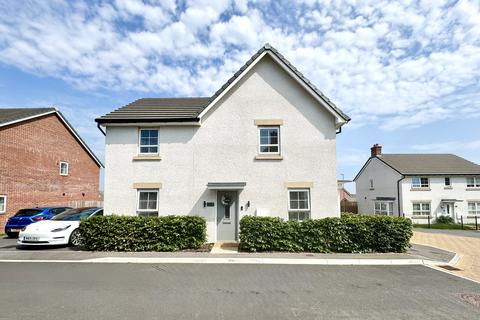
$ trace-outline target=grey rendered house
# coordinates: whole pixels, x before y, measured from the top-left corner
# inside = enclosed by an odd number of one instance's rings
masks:
[[[341,127],[349,121],[349,117],[324,95],[275,49],[267,44],[255,54],[211,97],[145,98],[133,102],[97,119],[97,123],[106,129],[104,214],[141,215],[198,215],[206,218],[209,241],[238,239],[239,219],[244,215],[271,216],[300,220],[340,215],[336,176],[336,137]]]

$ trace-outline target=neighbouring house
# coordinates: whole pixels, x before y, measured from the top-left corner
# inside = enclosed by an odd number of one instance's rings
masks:
[[[453,154],[382,154],[382,147],[376,143],[371,149],[371,156],[367,161],[355,178],[359,214],[378,214],[404,216],[412,219],[417,223],[426,223],[429,217],[433,220],[442,215],[450,216],[456,221],[473,222],[474,217],[480,215],[480,166]]]
[[[340,208],[341,212],[356,213],[358,213],[357,203],[356,199],[356,195],[351,193],[345,188],[345,184],[353,182],[354,181],[348,180],[338,180],[337,182],[339,197],[340,204]]]
[[[263,47],[211,97],[189,98],[160,98],[140,99],[97,119],[98,123],[106,128],[104,205],[106,214],[137,215],[198,215],[206,218],[209,241],[238,240],[239,220],[243,215],[272,216],[296,220],[340,215],[336,179],[336,135],[349,118],[327,98],[277,51],[267,44]]]
[[[99,197],[99,171],[102,164],[60,112],[54,108],[5,108],[0,110],[0,225],[2,231],[8,218],[22,208],[45,206],[80,206],[90,203],[97,204]]]

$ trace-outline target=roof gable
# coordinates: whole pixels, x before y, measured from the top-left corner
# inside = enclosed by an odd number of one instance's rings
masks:
[[[211,97],[210,102],[198,116],[201,119],[221,98],[224,95],[238,83],[242,78],[250,70],[263,58],[268,54],[272,59],[275,62],[287,72],[292,77],[310,94],[324,107],[336,117],[337,121],[337,128],[348,122],[350,118],[325,96],[322,92],[291,64],[288,60],[269,44],[267,43],[256,53]]]
[[[77,132],[56,108],[0,108],[0,128],[8,126],[25,121],[41,117],[52,114],[56,114],[57,116],[75,138],[97,164],[99,167],[103,167],[103,165],[93,152],[83,140]]]

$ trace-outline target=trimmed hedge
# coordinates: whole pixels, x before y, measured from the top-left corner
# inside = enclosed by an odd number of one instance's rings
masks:
[[[87,250],[96,251],[174,251],[188,249],[199,249],[206,241],[206,221],[203,217],[193,216],[171,216],[155,217],[121,216],[110,215],[108,216],[97,216],[86,220],[82,220],[80,224],[81,240]]]
[[[259,251],[266,251],[315,252],[319,253],[338,252],[344,253],[359,252],[405,252],[409,245],[409,241],[412,235],[412,225],[409,219],[385,216],[343,214],[340,218],[311,219],[302,222],[292,221],[285,221],[281,218],[244,216],[240,221],[240,246],[242,250],[254,252]]]

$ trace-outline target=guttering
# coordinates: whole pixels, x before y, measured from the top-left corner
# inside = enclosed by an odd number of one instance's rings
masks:
[[[99,123],[97,123],[97,127],[101,133],[105,136],[106,136],[106,132],[101,128],[101,124]]]
[[[402,176],[397,182],[397,202],[398,212],[398,216],[401,217],[401,209],[400,192],[400,183],[405,177],[403,174]]]

